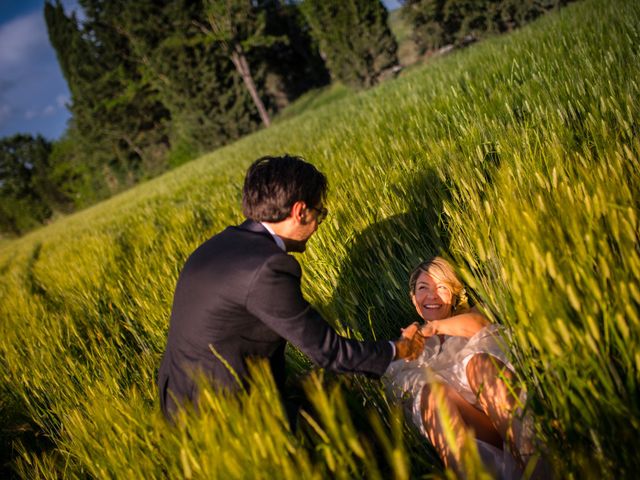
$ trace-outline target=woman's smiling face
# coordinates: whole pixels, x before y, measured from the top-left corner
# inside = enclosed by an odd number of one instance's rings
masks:
[[[426,272],[421,272],[417,279],[412,299],[418,313],[425,321],[438,320],[450,317],[452,313],[452,302],[453,296],[449,287],[432,275]]]

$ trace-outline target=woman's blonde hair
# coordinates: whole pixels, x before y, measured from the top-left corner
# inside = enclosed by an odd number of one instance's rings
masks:
[[[431,276],[449,288],[452,294],[452,314],[455,315],[466,312],[470,308],[466,291],[463,285],[457,276],[451,264],[442,257],[435,256],[419,264],[411,273],[409,279],[410,295],[414,295],[417,281],[419,276],[424,272]]]

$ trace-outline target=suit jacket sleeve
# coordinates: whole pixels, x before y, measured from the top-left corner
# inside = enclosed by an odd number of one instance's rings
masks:
[[[300,282],[302,272],[299,263],[291,256],[284,253],[270,256],[256,273],[248,290],[246,301],[246,309],[258,318],[271,329],[297,347],[321,367],[340,372],[355,372],[378,376],[383,374],[392,360],[393,349],[388,341],[372,342],[362,342],[345,338],[337,334],[308,303],[302,296]]]

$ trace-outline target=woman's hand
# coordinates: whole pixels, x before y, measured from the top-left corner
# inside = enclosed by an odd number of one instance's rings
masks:
[[[431,321],[429,321],[424,324],[421,329],[421,333],[425,338],[429,338],[430,337],[438,334],[438,330],[437,328],[439,321],[435,320]]]
[[[458,336],[470,338],[483,328],[489,324],[488,320],[474,307],[467,312],[443,319],[430,321],[425,324],[421,330],[422,335],[427,338],[436,334],[441,335]]]
[[[413,322],[413,323],[404,328],[401,328],[401,336],[407,337],[411,338],[420,328],[420,326],[419,322]]]

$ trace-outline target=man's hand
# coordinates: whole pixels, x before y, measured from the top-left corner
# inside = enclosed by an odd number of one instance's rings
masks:
[[[422,352],[424,347],[425,339],[422,335],[418,323],[416,322],[402,330],[402,334],[400,338],[395,341],[396,353],[394,360],[403,359],[408,360],[406,361],[415,360]]]

